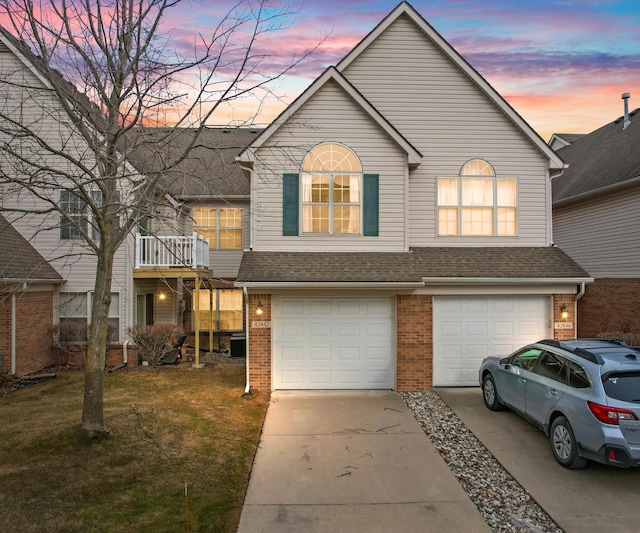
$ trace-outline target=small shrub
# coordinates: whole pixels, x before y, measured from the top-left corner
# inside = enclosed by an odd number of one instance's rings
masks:
[[[87,349],[88,328],[86,324],[82,324],[69,322],[64,322],[56,325],[49,328],[49,336],[52,342],[52,350],[56,366],[63,367],[71,365],[85,369]],[[118,332],[116,327],[112,324],[108,324],[107,329],[108,340],[112,340],[117,339]]]
[[[139,356],[142,360],[147,362],[152,365],[156,365],[162,357],[164,351],[175,342],[177,330],[175,326],[167,324],[157,324],[159,325],[141,326],[136,326],[130,329],[130,337],[137,346]]]
[[[599,338],[603,338],[616,339],[626,342],[629,346],[640,347],[640,334],[627,332],[626,333],[620,332],[605,332],[598,335]]]

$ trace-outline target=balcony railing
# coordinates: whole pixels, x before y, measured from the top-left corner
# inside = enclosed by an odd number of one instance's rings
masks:
[[[136,233],[135,262],[135,268],[169,268],[173,267],[190,268],[209,268],[209,240],[195,233],[191,236],[144,236]]]

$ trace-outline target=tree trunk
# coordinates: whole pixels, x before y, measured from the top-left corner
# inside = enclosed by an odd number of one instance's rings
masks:
[[[108,433],[108,429],[104,423],[103,406],[105,365],[108,340],[108,318],[111,299],[111,288],[114,250],[109,243],[102,242],[100,247],[97,264],[95,290],[93,296],[91,321],[89,326],[88,345],[85,368],[85,379],[82,427],[90,436]]]

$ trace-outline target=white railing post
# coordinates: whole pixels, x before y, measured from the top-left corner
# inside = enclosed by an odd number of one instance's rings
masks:
[[[196,268],[198,265],[198,252],[197,248],[198,240],[198,236],[196,232],[193,232],[192,237],[192,248],[191,261],[192,259],[191,266],[192,268]]]
[[[141,264],[141,258],[142,254],[141,249],[142,242],[141,241],[141,235],[140,233],[136,233],[135,238],[135,268],[140,268]]]

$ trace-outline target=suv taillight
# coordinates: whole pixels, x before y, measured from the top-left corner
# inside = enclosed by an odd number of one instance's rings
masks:
[[[603,423],[613,425],[618,425],[620,420],[638,420],[638,419],[634,412],[627,409],[613,407],[601,405],[590,401],[586,401],[590,410],[596,418],[598,420]]]

